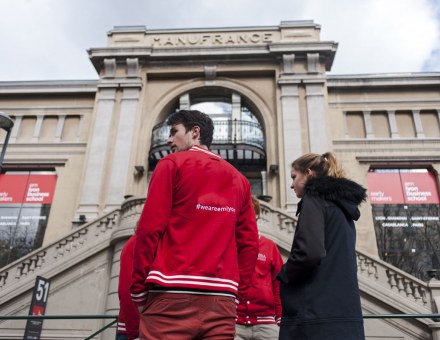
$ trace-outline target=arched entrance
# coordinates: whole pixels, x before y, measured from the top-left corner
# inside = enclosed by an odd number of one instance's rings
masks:
[[[219,154],[246,176],[249,180],[253,194],[259,196],[266,195],[265,171],[266,167],[266,145],[264,128],[261,122],[261,114],[256,110],[254,105],[244,96],[227,88],[219,87],[208,87],[195,89],[181,95],[174,106],[169,110],[168,115],[179,109],[192,109],[201,111],[209,115],[214,123],[214,136],[211,150]],[[159,160],[171,152],[166,143],[169,133],[169,129],[165,120],[153,127],[151,146],[149,153],[149,171],[153,170]]]

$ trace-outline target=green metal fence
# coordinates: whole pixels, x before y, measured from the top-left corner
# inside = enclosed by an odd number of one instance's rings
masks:
[[[36,316],[34,315],[29,315],[27,316],[0,316],[0,320],[20,320],[43,319],[53,319],[57,320],[66,319],[73,319],[71,320],[80,319],[114,319],[110,323],[101,328],[94,333],[84,339],[89,340],[102,332],[117,323],[118,315],[51,315],[53,316],[45,315]],[[407,319],[416,319],[427,318],[436,319],[440,320],[440,314],[367,314],[362,316],[365,319],[394,319],[398,318]]]
[[[118,316],[116,315],[37,315],[28,315],[26,316],[0,316],[0,320],[29,320],[48,319],[46,320],[52,319],[56,320],[67,319],[75,320],[82,319],[114,319],[110,323],[101,328],[94,333],[84,339],[89,340],[91,339],[105,330],[114,325],[117,324]]]

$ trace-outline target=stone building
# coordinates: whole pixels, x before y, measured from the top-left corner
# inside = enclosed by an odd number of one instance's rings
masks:
[[[89,49],[88,54],[99,76],[99,80],[11,82],[0,82],[0,109],[15,120],[0,177],[0,301],[4,315],[24,315],[28,313],[36,275],[51,281],[46,310],[46,315],[117,314],[118,302],[116,291],[120,251],[139,217],[151,173],[158,161],[169,152],[166,145],[168,130],[165,124],[168,115],[178,109],[195,108],[210,114],[215,124],[213,149],[239,169],[250,181],[253,193],[263,199],[263,214],[259,227],[261,232],[276,241],[285,256],[289,253],[295,225],[296,198],[290,188],[290,162],[304,153],[333,151],[342,163],[349,177],[368,188],[370,200],[361,207],[362,218],[357,223],[358,270],[364,314],[429,314],[438,312],[440,282],[435,279],[439,263],[440,237],[438,173],[440,169],[440,73],[349,75],[329,75],[338,45],[332,41],[320,41],[320,26],[310,21],[286,21],[277,26],[193,29],[148,30],[142,26],[116,27],[108,33],[107,47]],[[430,318],[398,319],[365,318],[368,339],[440,339],[439,323]],[[105,324],[107,320],[45,320],[42,335],[48,339],[82,339]],[[22,338],[24,321],[0,321],[0,339]],[[115,329],[109,329],[101,339],[112,338]]]

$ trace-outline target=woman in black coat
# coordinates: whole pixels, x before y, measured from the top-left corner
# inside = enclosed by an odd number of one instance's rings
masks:
[[[299,216],[290,255],[278,275],[281,284],[282,316],[279,340],[322,340],[326,339],[337,340],[364,340],[364,330],[357,276],[357,266],[355,246],[356,235],[354,221],[360,217],[358,206],[366,197],[366,190],[358,184],[343,177],[343,171],[333,154],[329,152],[322,155],[314,154],[307,154],[292,162],[291,175],[293,182],[291,187],[301,200],[298,205],[297,215]]]

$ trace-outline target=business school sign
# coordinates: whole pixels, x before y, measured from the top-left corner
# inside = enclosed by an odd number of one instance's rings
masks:
[[[24,172],[22,173],[8,173],[0,175],[0,267],[8,264],[41,246],[48,220],[50,210],[53,199],[57,178],[54,173],[36,174],[34,173]]]
[[[440,248],[440,198],[435,175],[427,170],[394,170],[396,171],[373,172],[368,173],[368,190],[370,202],[372,206],[374,223],[380,258],[422,279],[427,279],[426,270],[433,269],[440,269],[440,262],[438,256]]]

